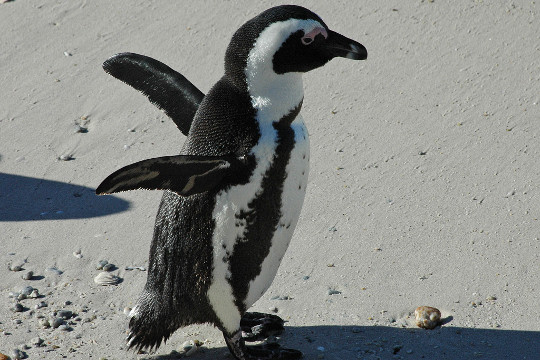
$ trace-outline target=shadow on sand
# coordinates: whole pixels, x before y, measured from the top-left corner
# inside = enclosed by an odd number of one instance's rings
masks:
[[[288,326],[280,342],[282,346],[297,349],[304,353],[304,359],[346,360],[361,359],[434,359],[448,360],[487,359],[493,360],[500,359],[540,359],[540,332],[507,330],[464,328],[445,326],[430,330],[424,330],[417,328],[405,328],[374,326],[318,326],[292,327]],[[191,358],[199,360],[232,359],[232,356],[226,356],[229,350],[225,347],[207,349],[203,347]],[[183,357],[172,354],[148,356],[142,359],[155,360],[175,359]]]
[[[55,181],[9,174],[0,173],[0,221],[10,222],[21,221],[79,219],[103,216],[128,210],[130,206],[128,202],[113,196],[97,196],[92,188]]]

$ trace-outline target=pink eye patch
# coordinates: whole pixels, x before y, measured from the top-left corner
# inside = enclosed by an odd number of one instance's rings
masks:
[[[328,34],[325,28],[321,27],[315,27],[314,29],[304,35],[301,39],[302,43],[305,45],[307,45],[313,42],[316,36],[320,34],[324,36],[325,40],[328,36]]]

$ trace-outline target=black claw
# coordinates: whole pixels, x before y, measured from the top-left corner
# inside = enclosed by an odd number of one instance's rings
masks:
[[[284,320],[277,315],[260,313],[254,312],[256,313],[245,313],[240,322],[241,329],[244,333],[244,340],[250,342],[263,340],[271,336],[276,336],[281,334],[284,330]]]

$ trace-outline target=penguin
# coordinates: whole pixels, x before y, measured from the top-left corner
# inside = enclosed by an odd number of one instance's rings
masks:
[[[130,314],[128,346],[137,350],[156,349],[179,328],[192,324],[212,324],[222,331],[229,350],[238,360],[271,359],[299,359],[303,353],[273,344],[249,346],[245,342],[259,341],[282,332],[284,322],[279,316],[247,311],[265,292],[272,282],[293,234],[304,201],[309,169],[309,137],[301,112],[304,94],[302,80],[303,73],[319,68],[335,57],[362,60],[367,59],[367,50],[363,45],[329,29],[318,15],[300,6],[284,5],[268,9],[244,24],[235,32],[226,50],[224,74],[205,95],[183,76],[155,59],[132,53],[117,54],[103,63],[105,71],[145,94],[149,100],[168,115],[187,138],[179,154],[144,160],[124,167],[109,175],[95,190],[99,195],[139,189],[164,190],[156,218],[150,252],[146,286]]]

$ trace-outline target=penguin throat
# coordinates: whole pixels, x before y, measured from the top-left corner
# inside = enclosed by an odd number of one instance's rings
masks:
[[[276,74],[271,70],[267,70],[265,75],[257,76],[248,80],[248,90],[253,108],[257,110],[260,114],[264,113],[270,115],[264,117],[267,122],[275,122],[295,108],[303,101],[303,85],[301,73],[289,73],[281,75]]]

